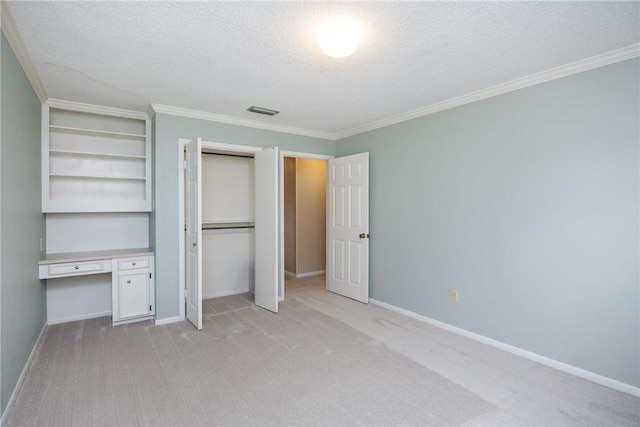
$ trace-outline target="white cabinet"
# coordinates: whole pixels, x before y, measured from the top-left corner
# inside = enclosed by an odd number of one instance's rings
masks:
[[[112,319],[114,325],[151,318],[155,314],[154,299],[154,281],[153,277],[154,257],[150,256],[114,259],[112,279]]]
[[[61,304],[56,305],[52,311],[59,316],[53,319],[54,323],[100,317],[110,313],[114,325],[138,321],[153,319],[155,314],[154,252],[148,248],[116,249],[115,250],[48,254],[39,261],[39,279],[47,279],[47,299],[49,303],[52,294],[51,301],[61,301],[63,297],[66,305],[81,303],[88,294],[80,292],[82,287],[81,282],[76,280],[73,286],[67,289],[72,292],[60,294],[55,291],[59,286],[65,287],[65,283],[59,280],[76,276],[100,275],[110,272],[110,289],[108,293],[110,301],[105,301],[107,307],[97,312],[84,312],[80,309],[72,315],[60,316],[60,313],[69,313],[68,309],[60,310]],[[101,303],[90,301],[88,305],[103,307]],[[96,281],[86,281],[94,284]]]
[[[150,123],[148,117],[143,113],[52,100],[45,103],[42,108],[42,211],[47,213],[76,212],[151,212],[151,160]]]

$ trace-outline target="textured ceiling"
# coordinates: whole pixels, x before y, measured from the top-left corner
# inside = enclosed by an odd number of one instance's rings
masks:
[[[6,5],[48,96],[53,98],[143,111],[155,103],[335,134],[514,79],[640,42],[640,2],[358,2],[350,3],[298,2],[112,2],[8,1]],[[362,22],[364,37],[359,50],[351,57],[335,60],[322,54],[314,38],[314,25],[322,18],[337,14],[352,16]],[[252,104],[282,111],[275,117],[263,117],[244,111]]]

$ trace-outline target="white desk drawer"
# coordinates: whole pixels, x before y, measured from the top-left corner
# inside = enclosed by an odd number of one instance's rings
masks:
[[[148,257],[137,257],[139,258],[134,258],[118,259],[118,270],[127,270],[147,268],[149,267],[149,261]]]
[[[107,273],[111,271],[111,265],[110,260],[97,260],[93,261],[86,261],[71,263],[59,263],[41,266],[40,271],[40,278],[46,278],[65,277],[77,275]]]

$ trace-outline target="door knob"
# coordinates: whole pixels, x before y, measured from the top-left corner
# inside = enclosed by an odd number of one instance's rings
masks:
[[[360,233],[359,236],[362,239],[368,238],[371,236],[367,233]]]

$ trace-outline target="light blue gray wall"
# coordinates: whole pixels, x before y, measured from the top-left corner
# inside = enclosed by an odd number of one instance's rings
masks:
[[[639,60],[632,59],[337,141],[337,156],[370,151],[371,296],[376,299],[635,386],[640,386],[639,251]],[[450,303],[450,290],[459,289],[460,303]]]
[[[44,216],[40,211],[40,184],[41,168],[40,164],[41,142],[40,127],[41,105],[15,56],[3,34],[1,42],[1,118],[0,205],[1,251],[0,290],[1,388],[1,410],[4,411],[29,355],[46,320],[45,283],[38,279],[39,239],[44,236]]]
[[[179,315],[179,277],[178,264],[180,255],[179,251],[178,200],[178,140],[182,138],[193,139],[200,137],[205,141],[264,147],[277,146],[281,149],[319,154],[333,155],[335,150],[335,142],[321,139],[263,130],[165,114],[156,114],[153,123],[154,141],[155,209],[151,222],[155,234],[150,240],[155,242],[156,264],[156,319],[172,318]]]

